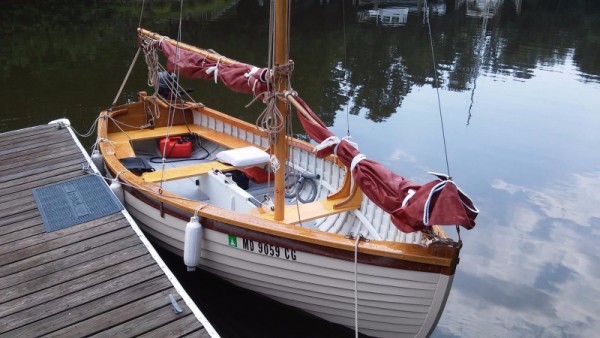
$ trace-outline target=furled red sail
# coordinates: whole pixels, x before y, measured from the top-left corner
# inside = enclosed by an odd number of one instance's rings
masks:
[[[392,222],[403,232],[412,232],[421,230],[430,225],[458,225],[471,230],[475,225],[475,221],[478,211],[471,200],[457,188],[453,181],[447,180],[436,180],[421,186],[407,180],[401,176],[389,170],[379,163],[365,158],[352,144],[342,139],[339,143],[327,146],[317,154],[322,157],[330,155],[336,150],[338,158],[352,171],[352,176],[356,183],[373,202],[391,215]],[[301,98],[295,98],[309,114],[310,118],[298,112],[299,118],[305,130],[317,142],[322,142],[334,136]],[[404,203],[411,190],[415,193]],[[358,161],[353,165],[353,161]]]
[[[392,222],[403,232],[412,232],[421,230],[430,225],[458,225],[468,229],[473,228],[478,211],[471,200],[449,179],[434,180],[422,186],[409,181],[403,177],[389,170],[379,163],[366,158],[350,143],[345,140],[338,141],[326,146],[318,152],[318,156],[323,157],[332,154],[335,148],[338,158],[351,170],[354,181],[373,202],[391,215]],[[268,90],[267,78],[268,70],[237,62],[231,64],[214,61],[201,54],[181,49],[165,42],[160,47],[168,60],[167,67],[168,71],[175,71],[175,64],[179,74],[188,77],[219,81],[233,91],[257,95]],[[301,123],[311,138],[320,143],[329,139],[337,139],[302,99],[296,96],[296,100],[305,108],[309,115],[298,113]]]
[[[177,47],[169,43],[162,43],[159,47],[167,58],[167,70],[171,72],[176,72],[185,77],[209,80],[213,79],[221,82],[232,91],[257,95],[267,90],[267,69],[255,67],[250,65],[238,62],[231,64],[225,64],[218,61],[214,61],[203,55],[182,49],[177,50]]]

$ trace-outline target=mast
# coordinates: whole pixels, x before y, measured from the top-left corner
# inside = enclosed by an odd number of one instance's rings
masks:
[[[277,134],[275,149],[275,155],[281,164],[280,169],[275,172],[275,180],[274,203],[275,207],[274,214],[274,220],[279,221],[284,220],[284,207],[285,187],[284,176],[287,157],[286,126]],[[275,0],[275,49],[274,62],[276,67],[286,64],[289,58],[288,53],[288,0]],[[275,84],[277,93],[283,94],[287,89],[288,80],[287,75],[283,75],[275,71]],[[285,100],[279,99],[277,102],[277,107],[282,114],[284,123],[287,119],[288,112]]]

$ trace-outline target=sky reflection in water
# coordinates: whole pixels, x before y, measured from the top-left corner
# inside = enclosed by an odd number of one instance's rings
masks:
[[[588,337],[595,336],[600,328],[598,313],[600,309],[600,256],[597,246],[600,236],[600,159],[597,152],[600,109],[597,105],[600,89],[597,83],[584,84],[568,64],[535,70],[532,79],[519,83],[510,78],[489,78],[482,81],[473,120],[467,131],[480,149],[471,155],[474,166],[461,169],[461,176],[476,177],[485,184],[476,188],[476,199],[482,212],[476,230],[466,235],[462,258],[448,305],[434,336],[579,336]],[[501,161],[478,161],[486,158],[484,153],[491,153]]]
[[[600,143],[599,82],[585,82],[569,57],[563,63],[535,68],[527,80],[483,72],[478,79],[471,119],[467,125],[470,92],[441,92],[443,110],[450,155],[450,166],[457,183],[477,202],[481,212],[475,230],[461,233],[465,244],[451,293],[444,313],[433,337],[470,337],[571,336],[592,337],[600,331],[600,252],[597,248],[600,238],[600,163],[597,148]],[[383,124],[365,121],[364,113],[349,117],[353,138],[371,158],[383,163],[412,180],[422,182],[428,179],[426,171],[445,171],[434,89],[415,88],[405,97],[401,108]],[[333,129],[338,134],[345,134],[346,115],[339,111]],[[385,147],[380,146],[382,140],[394,140]]]

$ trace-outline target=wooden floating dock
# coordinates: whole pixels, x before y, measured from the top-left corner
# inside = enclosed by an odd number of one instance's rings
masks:
[[[46,232],[31,189],[89,174],[81,168],[92,163],[70,128],[54,124],[0,133],[0,336],[28,337],[45,335],[58,336],[99,336],[218,337],[217,333],[188,296],[140,231],[126,211],[120,212],[92,221],[51,232]],[[176,314],[171,297],[182,312]]]

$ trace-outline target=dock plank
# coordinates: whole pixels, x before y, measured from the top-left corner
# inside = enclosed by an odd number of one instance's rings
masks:
[[[154,278],[113,293],[79,306],[75,306],[68,309],[69,316],[61,311],[52,315],[20,327],[4,331],[16,337],[28,335],[35,336],[40,336],[48,333],[52,336],[57,335],[59,330],[73,326],[79,322],[102,314],[106,312],[120,307],[134,301],[165,290],[167,294],[172,292],[172,287],[166,279],[162,278]]]
[[[44,233],[34,237],[25,239],[17,245],[13,245],[9,244],[0,246],[0,260],[13,261],[36,255],[48,251],[49,248],[58,248],[91,238],[128,226],[128,221],[120,219],[120,214],[113,214],[95,220],[52,232],[48,233]]]
[[[54,164],[72,160],[76,159],[80,159],[80,154],[73,152],[74,153],[65,154],[62,156],[58,157],[53,153],[47,153],[40,156],[30,157],[22,157],[11,161],[0,166],[0,171],[7,174],[24,170],[28,170],[32,168],[43,166],[43,167]]]
[[[107,232],[104,236],[89,237],[91,238],[46,251],[41,251],[26,258],[19,258],[20,253],[32,254],[30,252],[24,251],[14,251],[6,255],[12,259],[12,262],[8,261],[6,262],[0,261],[0,277],[4,276],[35,267],[44,263],[54,261],[94,248],[131,235],[127,228],[116,231]],[[45,247],[52,248],[51,242]],[[0,260],[5,257],[0,256]]]
[[[0,246],[5,244],[23,239],[37,235],[45,232],[43,225],[39,224],[28,227],[24,227],[16,228],[16,230],[6,234],[0,236]],[[41,219],[40,222],[41,223]]]
[[[61,332],[57,332],[57,336],[62,336],[66,337],[75,335],[79,336],[104,337],[132,337],[158,327],[161,325],[178,319],[178,315],[173,312],[171,304],[168,296],[170,289],[154,295],[132,302],[122,307],[106,313],[102,315],[78,324],[76,332],[65,332],[66,336]],[[97,327],[106,327],[111,325],[111,328],[101,332],[97,332]],[[139,321],[145,322],[144,326],[137,325]],[[189,309],[180,315],[190,314]],[[177,295],[175,299],[180,302],[181,297]]]
[[[138,245],[132,246],[105,256],[102,256],[97,259],[88,261],[81,264],[64,268],[60,266],[56,267],[52,264],[45,264],[48,273],[32,280],[23,280],[19,283],[3,290],[3,298],[2,302],[8,301],[34,293],[47,288],[52,287],[95,272],[114,265],[118,262],[122,262],[143,256],[146,252],[145,247],[138,243]],[[136,244],[134,242],[129,244]]]
[[[132,260],[118,264],[75,280],[64,283],[33,294],[27,297],[23,297],[2,303],[0,310],[0,317],[9,322],[18,317],[20,323],[26,323],[35,320],[31,317],[47,316],[68,309],[73,306],[79,305],[113,292],[118,291],[132,284],[136,284],[150,278],[160,276],[162,272],[154,263],[151,257],[143,256]]]
[[[54,175],[60,175],[63,173],[74,171],[78,171],[83,174],[81,165],[86,162],[81,159],[77,159],[69,161],[63,161],[55,164],[39,167],[37,167],[5,175],[0,178],[0,183],[6,183],[1,187],[3,188],[16,185],[37,179],[43,177],[48,177]],[[12,184],[8,185],[7,182]]]
[[[211,337],[204,331],[200,331],[196,318],[192,315],[188,315],[178,320],[162,326],[152,331],[142,334],[137,337],[141,338],[164,337],[179,337],[190,334],[194,334],[195,337],[200,338],[207,338]]]
[[[0,234],[9,233],[18,230],[20,224],[24,224],[23,227],[30,226],[35,222],[35,224],[43,224],[42,223],[41,217],[37,211],[37,208],[36,208],[20,214],[15,214],[7,217],[5,216],[0,216]],[[39,223],[37,221],[39,218]]]
[[[61,170],[54,171],[47,173],[53,176],[47,177],[38,177],[34,180],[31,178],[24,178],[15,181],[20,181],[18,182],[10,182],[0,183],[0,197],[5,196],[9,199],[11,195],[8,190],[8,187],[14,187],[12,192],[15,192],[25,190],[29,190],[31,193],[31,189],[59,182],[80,176],[82,174],[80,170],[76,169],[71,169],[67,171]]]
[[[78,336],[94,334],[105,336],[144,334],[148,336],[165,336],[193,334],[204,337],[210,336],[203,323],[208,324],[188,297],[178,283],[165,275],[164,263],[158,264],[156,253],[150,254],[153,249],[140,241],[141,231],[121,212],[52,232],[46,232],[31,189],[89,174],[83,168],[89,166],[70,130],[52,125],[45,125],[0,134],[0,295],[0,336],[28,337],[33,336]],[[176,315],[172,310],[168,294],[173,294],[185,312]]]

